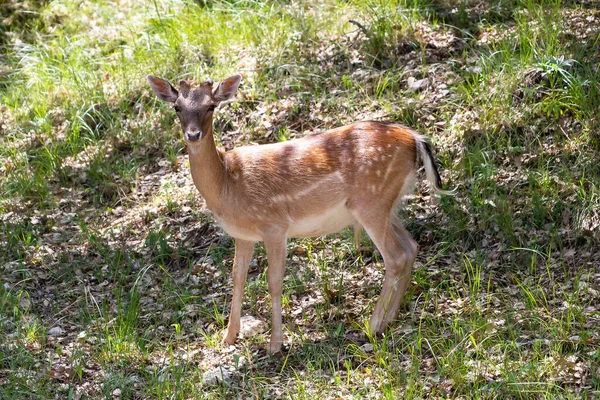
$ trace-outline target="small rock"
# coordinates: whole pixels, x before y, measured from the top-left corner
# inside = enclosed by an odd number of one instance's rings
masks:
[[[252,271],[257,269],[258,267],[258,261],[257,259],[253,259],[250,263],[249,266],[249,270],[251,270]]]
[[[209,386],[213,386],[220,383],[227,385],[229,385],[231,381],[231,377],[229,373],[225,368],[219,366],[205,372],[202,377],[203,384]]]
[[[58,327],[53,327],[48,331],[48,335],[53,336],[58,336],[64,333],[64,331],[62,328]]]
[[[241,328],[240,330],[242,337],[247,338],[255,336],[264,332],[267,330],[267,325],[265,322],[255,318],[252,316],[243,316],[240,320],[241,324]]]
[[[113,397],[120,397],[121,395],[121,389],[118,388],[114,390],[112,394]]]
[[[426,78],[418,80],[417,80],[413,77],[409,77],[407,81],[408,85],[408,89],[417,92],[426,89],[429,85],[429,80]]]
[[[372,352],[374,348],[372,344],[370,343],[366,343],[361,346],[363,350],[367,353],[371,353]]]
[[[31,307],[31,301],[26,297],[21,297],[20,302],[20,306],[25,310],[29,310]]]
[[[296,246],[293,251],[296,254],[303,256],[307,254],[306,249],[301,246]]]
[[[234,366],[231,367],[230,370],[234,370],[237,369],[239,370],[243,368],[247,365],[247,360],[245,356],[235,354],[234,356],[233,354]]]

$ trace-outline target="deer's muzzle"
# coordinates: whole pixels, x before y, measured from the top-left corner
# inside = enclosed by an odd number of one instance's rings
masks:
[[[202,131],[186,131],[184,134],[184,136],[185,140],[190,141],[192,142],[197,141],[202,137]]]

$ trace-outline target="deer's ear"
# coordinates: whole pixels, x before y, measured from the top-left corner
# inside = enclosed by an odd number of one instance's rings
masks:
[[[168,102],[175,102],[178,97],[178,93],[176,89],[167,81],[149,74],[147,78],[154,93],[162,100]]]
[[[220,83],[218,87],[214,90],[213,95],[213,100],[216,102],[220,102],[228,100],[232,98],[237,90],[241,81],[241,75],[237,74],[226,79]]]

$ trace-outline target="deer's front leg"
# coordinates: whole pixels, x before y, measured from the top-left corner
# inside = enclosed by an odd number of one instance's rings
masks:
[[[229,344],[234,343],[240,330],[240,318],[242,301],[245,283],[247,278],[248,268],[253,254],[254,242],[235,239],[235,254],[233,268],[233,295],[231,309],[227,331],[224,337],[224,341]]]
[[[272,335],[268,349],[268,353],[273,354],[279,352],[283,343],[282,322],[282,308],[281,301],[283,281],[285,271],[286,251],[286,238],[282,234],[280,237],[269,240],[265,240],[265,245],[267,254],[268,266],[268,288],[272,303]]]

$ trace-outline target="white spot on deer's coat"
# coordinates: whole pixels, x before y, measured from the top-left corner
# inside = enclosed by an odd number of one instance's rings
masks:
[[[335,173],[330,174],[326,176],[322,179],[316,182],[296,193],[291,199],[292,200],[298,199],[316,190],[321,188],[323,185],[327,185],[327,183],[333,183],[333,181],[337,180],[341,182],[342,180],[342,176],[340,171],[336,171]]]
[[[386,182],[390,174],[394,169],[394,164],[390,163],[389,163],[387,167],[386,171],[384,175],[383,182]]]
[[[376,173],[376,174],[379,178],[381,175],[381,170],[377,170]]]
[[[282,194],[280,194],[272,197],[271,201],[276,203],[278,202],[282,202],[286,200],[286,196]]]

